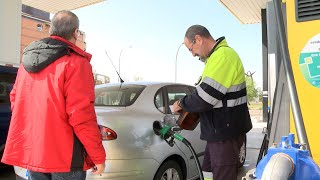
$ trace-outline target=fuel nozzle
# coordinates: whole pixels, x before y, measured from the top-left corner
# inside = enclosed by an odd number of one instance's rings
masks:
[[[156,135],[160,136],[164,139],[167,139],[175,133],[172,131],[171,130],[171,126],[164,124],[159,121],[154,121],[153,124],[153,129]]]
[[[165,140],[171,147],[174,145],[174,139],[176,139],[180,141],[182,141],[185,139],[179,134],[175,132],[181,130],[179,127],[178,129],[174,127],[174,123],[167,121],[169,120],[165,118],[163,122],[158,121],[154,121],[153,124],[153,129],[156,135],[161,136],[161,138]]]

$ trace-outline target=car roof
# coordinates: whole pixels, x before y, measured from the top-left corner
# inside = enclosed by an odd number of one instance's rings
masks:
[[[161,85],[159,86],[170,85],[183,85],[192,86],[190,85],[180,83],[166,82],[147,81],[137,81],[135,82],[126,82],[122,83],[123,86],[124,85],[138,85],[153,86],[157,86]],[[96,85],[95,88],[99,88],[111,86],[120,86],[121,84],[121,83],[106,83],[108,84],[104,84]]]
[[[95,86],[95,91],[96,93],[100,91],[100,89],[102,89],[112,87],[120,87],[120,85],[123,87],[128,86],[134,85],[139,86],[146,86],[146,87],[141,93],[137,99],[132,105],[128,106],[126,106],[139,111],[141,111],[139,110],[146,112],[152,112],[156,110],[157,110],[158,113],[160,111],[156,109],[154,105],[154,98],[157,91],[161,88],[165,86],[176,85],[188,86],[192,87],[192,86],[185,84],[169,82],[164,82],[144,81],[140,81],[136,82],[126,82],[121,84],[121,83],[110,83],[98,85]]]

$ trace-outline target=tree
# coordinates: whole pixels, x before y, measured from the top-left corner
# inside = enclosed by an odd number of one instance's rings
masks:
[[[260,103],[261,102],[263,98],[263,92],[260,87],[257,87],[257,92]]]
[[[255,87],[255,83],[251,77],[246,76],[245,79],[246,77],[246,86],[248,101],[250,102],[254,100],[254,97],[255,99],[258,95],[258,91]]]

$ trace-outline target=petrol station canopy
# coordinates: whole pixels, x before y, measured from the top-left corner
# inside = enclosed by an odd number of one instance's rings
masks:
[[[22,0],[22,4],[24,4],[41,10],[52,13],[55,13],[61,10],[72,10],[87,6],[98,3],[103,1],[105,0]]]
[[[266,9],[266,2],[271,0],[219,0],[232,14],[238,18],[241,23],[246,24],[252,24],[261,22],[261,9]],[[72,10],[87,6],[101,2],[106,0],[22,0],[22,4],[23,4],[42,10],[47,12],[54,13],[61,10]]]
[[[261,21],[261,9],[265,9],[266,7],[266,3],[271,0],[220,0],[220,1],[232,14],[238,18],[241,23],[245,24],[249,24],[260,23]]]

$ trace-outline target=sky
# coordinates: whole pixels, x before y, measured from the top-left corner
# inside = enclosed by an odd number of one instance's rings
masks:
[[[145,81],[177,82],[192,85],[197,81],[203,70],[204,64],[191,54],[184,45],[179,48],[184,39],[185,32],[187,28],[195,24],[199,24],[205,26],[210,32],[214,39],[225,36],[229,46],[236,50],[242,60],[245,71],[255,72],[253,78],[257,86],[262,87],[262,63],[261,24],[242,24],[219,0],[108,0],[100,3],[78,9],[73,11],[80,18],[80,30],[84,31],[86,35],[87,51],[93,55],[91,63],[95,72],[106,75],[110,77],[110,82],[118,82],[118,77],[111,62],[112,61],[116,69],[119,70],[119,59],[120,61],[120,73],[122,78],[126,81],[132,81],[139,78]],[[106,53],[110,56],[110,61]]]

